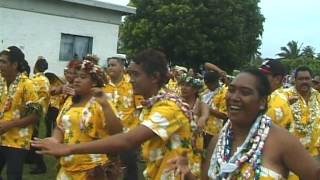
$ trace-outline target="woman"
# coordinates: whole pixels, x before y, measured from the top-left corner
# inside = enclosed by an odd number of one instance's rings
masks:
[[[316,180],[319,175],[319,166],[304,149],[297,139],[292,136],[285,130],[276,126],[271,124],[271,119],[264,115],[267,99],[270,92],[270,86],[266,77],[255,68],[254,70],[247,70],[241,73],[233,80],[229,86],[228,93],[226,98],[228,115],[229,119],[222,129],[218,138],[214,137],[209,145],[210,149],[205,163],[203,179],[286,179],[290,170],[296,173],[301,179]],[[176,170],[182,173],[185,179],[195,179],[187,166],[186,158],[182,157],[177,157],[169,161],[171,167],[168,171]]]
[[[192,172],[200,178],[200,172],[203,154],[204,147],[203,136],[203,130],[208,119],[209,115],[209,107],[205,103],[201,101],[198,95],[201,88],[202,88],[203,84],[201,80],[193,77],[186,74],[182,74],[179,84],[181,88],[181,96],[186,103],[188,103],[191,108],[193,115],[193,122],[192,120],[191,125],[193,136],[193,151],[195,156],[192,159]]]
[[[57,119],[57,126],[54,130],[52,137],[47,138],[48,141],[57,143],[72,144],[84,143],[103,138],[113,134],[121,132],[121,123],[115,115],[113,110],[107,101],[101,88],[103,87],[104,83],[101,69],[90,61],[84,60],[81,65],[77,68],[76,75],[72,84],[74,89],[75,94],[73,96],[69,96],[62,108]],[[90,179],[90,176],[99,176],[96,174],[103,174],[98,171],[102,172],[102,166],[108,164],[108,159],[105,154],[84,154],[82,155],[74,155],[64,156],[60,158],[60,163],[61,167],[57,175],[57,179]]]
[[[129,68],[130,80],[133,86],[134,93],[142,95],[145,99],[140,117],[141,124],[126,133],[122,133],[89,143],[84,143],[73,145],[67,145],[45,140],[33,141],[33,146],[43,149],[38,153],[56,155],[63,155],[95,153],[117,152],[135,148],[143,143],[142,152],[143,156],[146,160],[146,168],[144,172],[144,178],[153,180],[181,178],[171,172],[167,173],[164,171],[167,167],[167,161],[172,158],[178,155],[185,154],[192,156],[191,145],[191,133],[190,124],[191,115],[187,104],[182,101],[178,96],[159,91],[164,86],[168,79],[168,71],[166,57],[162,52],[152,49],[147,49],[137,54]]]

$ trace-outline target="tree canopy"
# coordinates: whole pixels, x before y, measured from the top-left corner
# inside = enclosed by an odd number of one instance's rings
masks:
[[[243,65],[249,62],[252,57],[257,53],[257,50],[261,43],[260,36],[262,35],[264,18],[260,11],[258,4],[259,0],[146,0],[131,0],[130,4],[137,8],[136,14],[127,16],[124,23],[121,27],[120,34],[121,45],[120,49],[122,53],[126,53],[129,57],[141,50],[147,48],[161,48],[167,55],[172,64],[184,65],[190,67],[197,67],[205,62],[211,62],[225,69],[230,71]]]

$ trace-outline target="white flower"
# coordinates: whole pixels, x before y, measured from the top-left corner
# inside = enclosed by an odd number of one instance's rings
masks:
[[[156,112],[152,114],[150,118],[152,122],[154,122],[158,125],[162,127],[167,127],[169,125],[169,121],[159,113],[157,112]]]
[[[71,127],[70,116],[68,115],[63,115],[62,120],[62,126],[64,130],[69,130]]]
[[[19,109],[15,109],[13,112],[13,118],[21,119],[20,118],[20,113]]]
[[[89,108],[84,108],[82,118],[84,124],[82,124],[86,126],[88,123],[92,115],[92,113],[87,109]]]
[[[280,121],[278,120],[282,119],[283,115],[283,113],[281,109],[281,108],[278,107],[274,109],[275,111],[276,121]]]
[[[149,160],[150,162],[155,161],[162,158],[163,157],[163,153],[161,149],[159,148],[151,150],[150,149]]]
[[[101,154],[89,154],[90,159],[91,157],[92,162],[97,162],[101,161]]]
[[[112,93],[105,93],[106,96],[109,101],[112,101],[113,100],[113,96]]]
[[[74,156],[75,155],[67,155],[69,156],[64,156],[63,159],[65,162],[69,162],[72,161],[72,160]]]
[[[181,147],[181,139],[179,135],[177,134],[175,134],[171,136],[171,148],[173,149],[177,149],[175,148]]]
[[[24,137],[29,135],[29,129],[27,128],[21,128],[19,131],[19,135],[20,137]]]
[[[123,96],[123,103],[125,108],[126,108],[130,107],[132,103],[130,102],[132,102],[132,98],[127,96]]]

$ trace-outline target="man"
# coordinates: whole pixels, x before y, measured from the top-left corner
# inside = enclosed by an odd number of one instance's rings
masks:
[[[308,67],[303,66],[296,68],[295,75],[295,85],[284,92],[288,98],[291,105],[290,105],[293,115],[293,119],[292,124],[290,128],[290,132],[294,135],[299,138],[300,141],[313,157],[320,155],[317,149],[313,143],[311,143],[311,139],[313,139],[314,129],[315,126],[318,126],[320,115],[320,110],[319,112],[320,104],[320,95],[316,90],[311,87],[312,79],[312,71]]]
[[[24,159],[30,146],[30,143],[33,130],[33,125],[38,121],[41,110],[41,106],[37,102],[38,98],[31,80],[29,80],[27,76],[22,73],[24,70],[23,65],[24,55],[20,49],[14,46],[12,46],[0,52],[0,68],[1,74],[4,80],[0,87],[1,88],[0,114],[0,172],[6,164],[7,174],[7,180],[20,180],[22,179]]]
[[[225,90],[224,86],[220,86],[219,81],[220,77],[218,73],[211,71],[204,73],[204,81],[207,88],[207,90],[201,95],[202,101],[208,105],[210,109],[210,115],[208,120],[204,129],[205,133],[204,140],[204,144],[205,148],[207,147],[212,137],[218,134],[221,128],[223,123],[222,119],[227,119],[227,116],[225,112],[222,108],[225,103],[223,94],[224,88]]]
[[[39,56],[35,64],[34,69],[34,74],[31,80],[34,84],[35,89],[37,93],[39,99],[38,101],[40,104],[42,108],[42,113],[41,120],[45,120],[46,129],[46,133],[51,132],[52,124],[49,120],[45,118],[47,113],[50,99],[50,83],[48,79],[44,74],[44,73],[48,68],[48,64],[47,60],[43,57]],[[42,155],[37,154],[36,155],[34,147],[33,149],[32,147],[28,155],[28,158],[30,158],[34,165],[31,170],[29,174],[42,174],[46,172],[46,165],[43,159]],[[39,127],[40,123],[38,123],[36,129],[35,127],[33,137],[39,137]]]
[[[268,104],[268,108],[266,114],[271,117],[274,123],[284,128],[289,129],[290,124],[292,119],[293,119],[292,114],[290,107],[290,106],[286,97],[282,92],[283,91],[282,84],[284,78],[286,73],[285,72],[285,68],[281,63],[279,60],[267,60],[259,67],[260,71],[266,75],[269,81],[271,88],[272,92],[269,98]]]
[[[104,91],[109,99],[114,104],[120,119],[123,125],[124,132],[128,132],[131,129],[137,126],[139,123],[137,116],[135,116],[135,96],[133,93],[132,85],[124,76],[124,65],[125,61],[118,57],[112,57],[108,59],[108,65],[107,72],[111,81],[105,85]],[[136,161],[137,161],[137,156],[135,151],[131,150],[121,154],[121,158],[124,163],[126,167],[125,175],[124,179],[131,179],[133,180],[138,179],[138,169]]]
[[[319,93],[320,91],[320,76],[319,75],[315,75],[313,79],[312,80],[313,88],[317,90]]]

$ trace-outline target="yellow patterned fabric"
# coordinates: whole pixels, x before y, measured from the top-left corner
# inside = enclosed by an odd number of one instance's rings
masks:
[[[165,173],[164,170],[168,167],[167,161],[172,158],[182,154],[186,152],[191,159],[193,157],[192,153],[191,142],[191,129],[190,125],[189,120],[175,102],[170,100],[159,100],[150,108],[144,107],[140,115],[141,124],[152,130],[157,136],[148,141],[143,144],[142,149],[143,158],[146,160],[146,168],[143,173],[145,178],[149,180],[170,179],[179,179],[180,177],[175,175],[172,171]]]
[[[318,139],[312,136],[317,136],[317,127],[319,123],[320,115],[320,95],[318,91],[311,89],[311,94],[308,102],[305,102],[304,98],[298,93],[294,86],[290,88],[285,90],[284,92],[287,97],[291,97],[295,96],[299,99],[294,103],[290,105],[293,115],[293,120],[291,126],[289,130],[294,136],[298,137],[300,141],[309,152],[313,156],[318,156],[319,154],[318,150],[314,147],[316,143],[311,143],[312,139]]]
[[[181,87],[179,85],[177,80],[175,79],[170,79],[166,85],[166,87],[169,91],[178,94],[176,95],[180,95],[181,93]]]
[[[38,97],[33,84],[31,80],[26,76],[22,74],[19,74],[14,81],[10,84],[9,88],[7,88],[5,80],[1,81],[0,89],[1,93],[0,102],[1,117],[0,121],[9,121],[13,119],[19,119],[24,117],[29,114],[26,113],[28,106],[31,106],[37,104]],[[11,129],[5,133],[1,135],[0,145],[9,147],[26,149],[30,149],[30,141],[32,136],[33,130],[33,125],[29,125],[25,127],[16,127]]]
[[[64,138],[63,143],[68,144],[75,144],[88,142],[99,139],[107,137],[108,135],[106,128],[108,126],[104,117],[104,113],[101,106],[92,97],[84,106],[78,107],[72,107],[72,97],[69,97],[66,101],[58,116],[57,121],[57,125],[64,133]],[[99,165],[104,164],[108,161],[106,154],[82,154],[80,155],[72,155],[61,157],[60,160],[61,167],[63,171],[70,172],[79,172],[88,170],[93,168]]]
[[[124,79],[123,79],[116,85],[111,82],[105,85],[104,90],[105,93],[108,98],[108,100],[112,102],[114,105],[121,120],[123,127],[123,132],[127,132],[131,129],[137,126],[139,123],[138,117],[134,115],[134,114],[136,107],[135,101],[135,97],[133,93],[132,85]]]
[[[268,102],[268,108],[266,114],[271,118],[273,122],[279,126],[284,128],[289,129],[289,127],[293,118],[289,103],[286,97],[282,92],[284,90],[280,89],[279,90],[275,90],[270,96]]]
[[[45,115],[48,109],[50,98],[50,85],[49,81],[46,76],[42,73],[36,73],[31,79],[34,84],[35,89],[38,95],[39,101],[43,109],[43,114]]]
[[[210,108],[217,110],[221,112],[226,113],[226,103],[225,99],[227,91],[227,86],[222,86],[218,88],[213,92],[213,95],[211,100],[208,104]],[[210,114],[205,127],[205,132],[212,135],[217,135],[219,132],[222,126],[222,120],[215,117],[214,115]]]
[[[253,180],[255,175],[254,170],[254,169],[251,164],[247,163],[245,163],[242,167],[240,171],[241,172],[236,173],[232,178],[232,179],[239,180],[247,179],[249,180]],[[261,174],[259,178],[259,180],[285,180],[285,178],[281,177],[283,176],[269,169],[262,166],[261,169]]]

